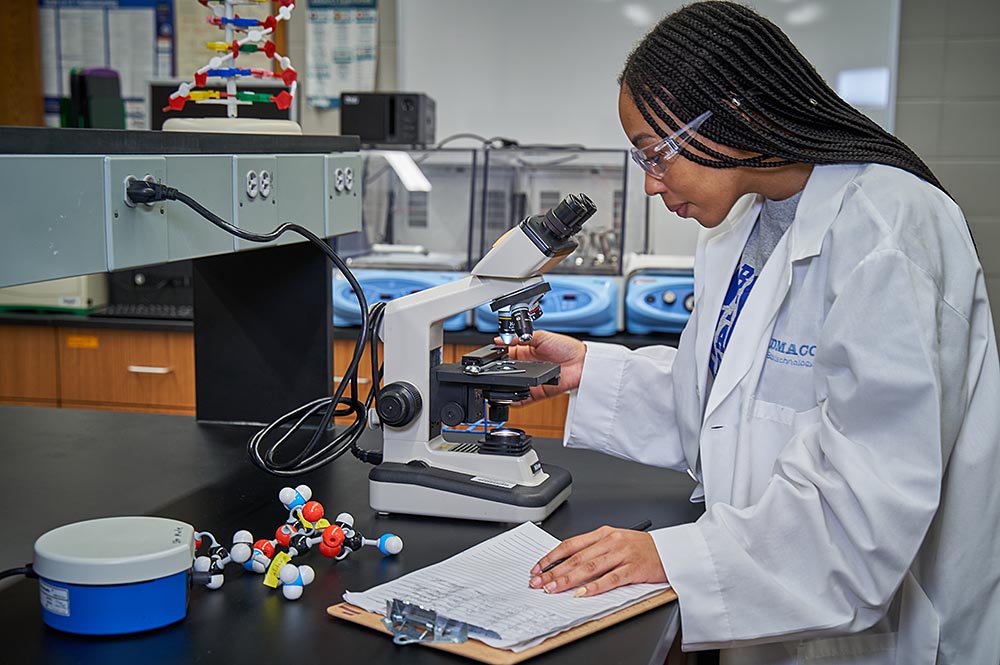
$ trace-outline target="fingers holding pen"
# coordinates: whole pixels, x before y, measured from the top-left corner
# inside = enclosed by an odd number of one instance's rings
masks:
[[[564,592],[572,592],[578,596],[587,595],[587,586],[598,579],[610,576],[615,577],[616,584],[606,586],[605,591],[622,584],[616,565],[622,562],[612,559],[612,553],[604,554],[575,561],[568,560],[550,571],[539,576],[541,587],[546,593],[556,594]]]
[[[604,572],[599,570],[596,558],[605,554],[607,547],[606,542],[613,532],[618,530],[608,526],[603,526],[595,530],[565,540],[536,563],[530,572],[532,576],[528,584],[533,588],[542,588],[546,591],[552,593],[563,591],[572,580],[579,577],[589,575],[593,577]]]
[[[588,597],[597,595],[626,585],[644,582],[666,582],[665,574],[662,574],[662,565],[657,558],[655,566],[661,573],[658,579],[656,576],[650,577],[653,568],[644,568],[642,560],[626,560],[617,565],[607,566],[605,574],[590,580],[586,580],[582,583],[573,587],[575,597]]]
[[[566,539],[537,562],[531,571],[531,575],[537,575],[556,563],[563,562],[578,552],[599,542],[612,528],[608,526],[603,526],[592,531]]]

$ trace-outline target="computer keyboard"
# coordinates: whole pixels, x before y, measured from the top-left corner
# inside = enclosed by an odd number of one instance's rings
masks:
[[[112,304],[96,309],[90,313],[91,316],[106,317],[153,319],[193,320],[193,305],[161,304]]]

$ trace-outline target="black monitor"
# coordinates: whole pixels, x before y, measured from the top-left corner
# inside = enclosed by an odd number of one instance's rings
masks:
[[[227,117],[227,106],[220,104],[200,104],[188,101],[182,110],[165,112],[163,109],[168,105],[170,95],[175,92],[182,80],[156,80],[150,82],[149,97],[149,129],[160,130],[167,119],[173,117],[182,118]],[[251,105],[241,105],[238,112],[240,117],[263,119],[292,120],[292,109],[279,109],[274,103],[258,102]],[[239,86],[239,90],[246,92],[268,93],[275,95],[289,88],[281,83],[268,80],[253,80]],[[225,91],[226,87],[222,84],[214,85],[210,84],[201,89]]]
[[[109,303],[116,304],[192,305],[193,301],[192,282],[192,261],[186,260],[110,272],[108,280],[109,292]]]

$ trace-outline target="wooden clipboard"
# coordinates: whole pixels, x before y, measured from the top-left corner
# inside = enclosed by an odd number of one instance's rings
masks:
[[[480,662],[492,665],[514,665],[546,652],[675,600],[677,596],[673,589],[667,589],[660,593],[645,599],[604,617],[590,621],[548,638],[540,644],[520,652],[516,652],[492,647],[472,638],[461,644],[439,643],[418,643],[424,646],[449,652]],[[366,611],[346,602],[342,602],[327,608],[328,614],[336,618],[375,629],[388,635],[389,631],[382,623],[382,615]]]

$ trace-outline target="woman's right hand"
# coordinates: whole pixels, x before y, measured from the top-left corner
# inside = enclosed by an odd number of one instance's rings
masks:
[[[561,366],[559,385],[543,385],[530,388],[531,398],[519,404],[524,404],[572,390],[578,387],[581,379],[586,351],[586,345],[579,340],[569,336],[542,330],[536,330],[528,344],[516,342],[508,346],[509,357],[515,360],[544,361],[556,363]],[[497,338],[495,342],[501,346],[501,341]]]

